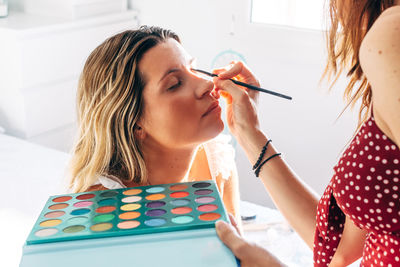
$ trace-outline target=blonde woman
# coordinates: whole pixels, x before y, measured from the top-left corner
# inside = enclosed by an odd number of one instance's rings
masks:
[[[233,148],[228,142],[229,138],[220,134],[224,127],[217,95],[211,93],[215,86],[211,81],[201,78],[191,71],[193,59],[183,48],[177,35],[171,31],[156,27],[143,26],[137,30],[125,31],[106,40],[91,53],[87,60],[80,78],[77,96],[79,131],[79,137],[75,146],[70,166],[71,188],[73,192],[78,192],[193,181],[210,179],[215,180],[228,212],[239,218],[238,204],[239,200],[238,181]]]
[[[263,158],[265,164],[259,166],[259,176],[277,206],[285,217],[314,253],[314,266],[347,266],[362,257],[361,266],[400,266],[400,15],[400,1],[388,0],[330,0],[331,28],[328,34],[328,70],[338,77],[343,70],[349,76],[349,83],[344,93],[350,106],[361,101],[359,125],[354,137],[334,168],[334,174],[321,198],[311,191],[279,155],[266,161],[278,152],[271,143]],[[254,108],[252,96],[226,79],[249,72],[238,64],[228,71],[220,71],[219,78],[214,81],[217,89],[232,97],[230,128],[252,163],[256,162],[262,148],[269,138],[259,128],[257,114]],[[242,262],[242,266],[282,266],[280,262],[266,250],[248,242],[237,235],[229,225],[217,222],[217,231],[222,239]]]

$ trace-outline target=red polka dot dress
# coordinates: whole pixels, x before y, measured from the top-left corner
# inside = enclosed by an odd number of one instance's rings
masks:
[[[318,204],[317,215],[317,223],[314,244],[314,266],[328,266],[338,246],[343,231],[346,215],[353,221],[356,226],[368,232],[364,246],[361,266],[400,266],[400,150],[377,126],[372,115],[363,125],[334,168],[334,175]]]

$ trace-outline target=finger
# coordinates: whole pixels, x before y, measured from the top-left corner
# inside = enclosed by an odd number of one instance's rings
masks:
[[[251,98],[252,98],[255,103],[258,103],[259,92],[255,90],[251,90],[247,88],[243,87],[241,88],[246,91]],[[214,79],[214,83],[216,86],[218,91],[218,89],[219,89]],[[222,79],[220,74],[218,78]]]
[[[249,96],[252,98],[255,103],[258,103],[258,99],[260,94],[260,92],[255,90],[249,90],[247,91]]]
[[[224,91],[218,91],[220,95],[221,96],[226,100],[228,105],[231,104],[232,104],[233,100],[231,95],[228,93]]]
[[[244,248],[247,244],[247,242],[238,235],[232,226],[222,221],[217,221],[216,224],[216,230],[217,234],[223,243],[238,257],[240,257],[236,254]]]
[[[224,80],[214,76],[213,81],[217,89],[220,90],[221,95],[223,96],[223,91],[227,92],[228,94],[232,96],[233,100],[233,102],[238,101],[239,101],[247,94],[246,90],[242,89],[238,86],[233,83],[232,81],[228,80]]]
[[[237,223],[235,218],[231,213],[227,214],[229,215],[229,218],[231,223],[235,228],[237,225]]]
[[[232,225],[235,229],[239,236],[243,236],[242,235],[239,229],[236,219],[233,215],[229,213],[229,218]]]
[[[233,62],[233,64],[229,65],[230,67],[225,70],[227,71],[221,72],[218,74],[221,79],[229,79],[239,75],[242,76],[244,75],[242,73],[244,69],[244,65],[242,61],[241,63],[240,61],[238,62]]]
[[[259,81],[257,80],[255,76],[246,65],[246,64],[240,61],[233,61],[232,65],[227,66],[225,69],[227,69],[225,72],[221,70],[218,70],[218,74],[221,79],[233,79],[237,80],[254,85],[259,87],[260,85]]]
[[[225,72],[232,67],[232,64],[230,64],[221,68],[219,68],[213,69],[212,73],[219,75],[220,73]]]
[[[219,90],[215,87],[214,87],[210,94],[214,97],[214,98],[219,99],[221,95],[220,94]]]

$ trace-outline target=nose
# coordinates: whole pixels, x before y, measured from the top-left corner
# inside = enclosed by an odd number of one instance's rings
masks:
[[[214,87],[214,83],[208,79],[204,78],[200,76],[194,75],[195,82],[197,83],[195,91],[196,98],[202,98],[208,95],[210,95]]]

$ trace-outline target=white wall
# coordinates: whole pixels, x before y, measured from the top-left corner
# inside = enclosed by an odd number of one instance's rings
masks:
[[[345,85],[344,78],[335,86],[332,93],[328,95],[327,84],[318,85],[323,69],[325,60],[325,45],[322,32],[286,28],[277,26],[256,24],[250,23],[250,0],[204,0],[200,1],[188,0],[171,0],[167,1],[147,0],[130,0],[131,8],[139,9],[140,24],[159,25],[174,30],[179,34],[185,47],[193,56],[198,58],[199,67],[210,69],[212,60],[221,51],[232,49],[244,55],[248,64],[257,76],[263,86],[292,96],[294,101],[289,101],[264,94],[260,96],[259,111],[262,128],[271,138],[274,144],[297,173],[301,177],[315,190],[321,195],[332,174],[332,169],[342,150],[354,131],[356,120],[356,112],[347,112],[335,123],[337,117],[344,106],[341,96]],[[251,172],[251,166],[242,150],[238,147],[236,156],[240,180],[240,189],[242,199],[270,206],[272,203],[259,181]]]
[[[130,8],[139,10],[140,24],[157,25],[172,29],[179,34],[185,47],[198,61],[199,68],[211,69],[213,60],[222,51],[232,49],[244,55],[247,63],[259,79],[263,87],[278,91],[293,96],[294,100],[289,101],[264,94],[260,96],[259,111],[262,128],[270,137],[292,167],[312,188],[320,194],[332,175],[332,168],[345,145],[353,133],[356,121],[356,114],[345,113],[339,121],[334,122],[344,106],[341,96],[345,83],[344,79],[340,80],[332,94],[328,95],[326,84],[319,88],[318,84],[324,65],[325,58],[324,51],[325,45],[322,32],[293,29],[275,26],[250,23],[250,12],[251,0],[130,0]],[[270,206],[272,203],[261,184],[251,171],[251,166],[239,146],[236,157],[240,179],[240,187],[242,199]],[[65,140],[73,136],[69,128],[57,135],[50,133],[32,140],[39,143],[51,146],[53,138]],[[17,9],[24,0],[11,0],[9,4]]]

